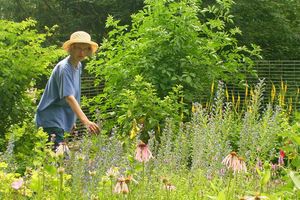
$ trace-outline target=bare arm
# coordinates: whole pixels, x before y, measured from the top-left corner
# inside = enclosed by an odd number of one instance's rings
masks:
[[[74,96],[67,96],[65,98],[67,102],[70,106],[71,108],[80,120],[88,129],[90,131],[93,133],[95,133],[99,132],[99,128],[98,125],[90,121],[82,110],[80,106]]]

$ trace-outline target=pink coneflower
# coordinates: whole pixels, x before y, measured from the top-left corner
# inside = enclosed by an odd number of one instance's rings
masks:
[[[119,194],[121,193],[125,194],[129,193],[128,185],[127,185],[125,181],[126,181],[124,177],[121,177],[117,179],[117,183],[114,189],[114,192]]]
[[[236,152],[232,152],[229,154],[223,159],[222,164],[224,164],[228,169],[231,168],[235,168],[236,165],[238,165],[239,161],[238,157]]]
[[[237,171],[239,172],[240,171],[247,172],[247,169],[246,164],[244,160],[245,159],[241,157],[237,158],[239,159],[239,165]]]
[[[278,165],[283,166],[284,164],[284,160],[285,154],[283,150],[280,150],[279,155],[278,161]]]
[[[176,187],[170,183],[168,183],[164,185],[164,189],[169,190],[167,191],[172,191],[176,190]]]
[[[148,145],[142,142],[141,142],[137,145],[135,159],[140,162],[147,162],[152,158],[153,158],[151,151],[149,149]]]
[[[19,179],[14,181],[11,185],[12,188],[16,190],[19,190],[22,186],[24,182],[22,178]]]
[[[240,200],[256,200],[269,199],[267,196],[261,196],[258,195],[254,196],[245,196],[240,198]]]
[[[244,171],[242,172],[247,172],[246,164],[243,158],[238,156],[236,152],[232,152],[224,158],[222,162],[228,169],[232,169],[234,173]]]
[[[130,175],[125,178],[125,182],[126,184],[130,184],[131,182],[135,182],[133,183],[138,184],[138,181],[133,178],[134,177]]]

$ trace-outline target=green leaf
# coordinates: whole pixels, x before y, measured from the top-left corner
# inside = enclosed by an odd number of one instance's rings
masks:
[[[300,158],[298,155],[296,158],[292,160],[291,164],[296,167],[300,166]]]
[[[218,195],[217,200],[226,200],[226,197],[224,189],[223,191],[221,191]]]
[[[291,171],[290,170],[289,175],[294,183],[296,188],[299,189],[300,189],[300,176],[295,173],[297,172]]]
[[[51,175],[55,175],[57,171],[57,170],[54,166],[50,165],[46,165],[44,168],[46,172],[47,172]]]
[[[8,164],[4,162],[0,162],[0,168],[7,168]]]
[[[263,186],[267,184],[270,179],[271,175],[271,170],[270,169],[266,169],[264,173],[263,172],[263,176],[261,180],[261,185]]]
[[[300,137],[298,136],[293,136],[292,138],[299,146],[300,144]]]

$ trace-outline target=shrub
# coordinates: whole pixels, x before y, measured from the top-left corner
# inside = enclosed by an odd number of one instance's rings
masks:
[[[46,67],[60,56],[62,52],[58,50],[53,46],[44,48],[43,43],[49,35],[50,37],[53,29],[46,30],[46,33],[38,33],[35,29],[36,22],[29,19],[20,23],[4,20],[0,20],[0,100],[0,108],[1,112],[0,121],[0,137],[3,144],[3,137],[10,125],[21,123],[24,119],[33,114],[33,104],[30,97],[28,96],[28,92],[35,84],[36,80],[38,80],[41,75],[47,73]]]

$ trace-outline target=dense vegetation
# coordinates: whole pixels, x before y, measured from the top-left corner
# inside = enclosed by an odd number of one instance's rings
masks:
[[[97,38],[98,42],[102,41],[103,36],[106,36],[105,22],[108,15],[112,15],[116,19],[120,20],[122,25],[126,24],[130,24],[130,16],[142,8],[144,4],[143,0],[104,0],[101,1],[97,0],[52,0],[48,1],[32,0],[25,1],[13,0],[9,1],[5,0],[0,0],[0,18],[19,22],[29,17],[38,21],[38,30],[43,31],[44,26],[60,25],[55,33],[53,38],[47,40],[50,44],[62,42],[68,37],[70,33],[79,30],[84,30],[92,33]],[[300,15],[298,11],[300,7],[300,2],[297,0],[254,0],[250,1],[246,0],[239,0],[232,4],[232,0],[198,0],[197,4],[207,8],[207,5],[214,5],[218,2],[227,2],[232,5],[232,10],[231,14],[234,16],[235,26],[240,27],[243,34],[239,37],[239,43],[248,45],[252,43],[259,45],[263,50],[262,54],[265,59],[280,59],[288,60],[297,59],[300,53],[299,40],[299,25]]]
[[[262,55],[268,58],[297,55],[291,53],[292,45],[288,43],[282,44],[288,38],[297,40],[296,27],[290,24],[297,23],[298,15],[294,12],[286,13],[273,8],[281,8],[281,1],[248,2],[240,1],[235,4],[229,0],[205,1],[201,3],[196,0],[174,1],[169,0],[137,1],[127,4],[123,1],[12,1],[1,1],[0,40],[0,120],[0,199],[195,199],[298,199],[300,194],[299,156],[300,134],[299,117],[294,102],[298,102],[299,90],[294,99],[286,99],[287,87],[283,80],[280,86],[273,85],[270,98],[264,95],[264,81],[260,80],[255,86],[246,85],[244,77],[245,73],[256,75],[252,69],[254,59],[259,59]],[[89,107],[96,121],[102,124],[100,135],[84,134],[78,138],[70,137],[55,152],[51,150],[53,144],[42,130],[35,127],[34,114],[41,86],[55,63],[66,54],[59,48],[48,44],[61,44],[74,29],[82,29],[90,32],[101,41],[101,50],[87,61],[87,69],[95,78],[95,84],[103,84],[103,92],[90,99],[83,98],[84,106]],[[278,41],[270,32],[260,35],[256,25],[251,20],[262,13],[270,16],[266,25],[275,31],[271,26],[279,26],[288,33]],[[235,84],[244,89],[244,94],[237,94],[227,90],[227,84]],[[297,7],[298,1],[292,1],[285,9],[291,11]],[[241,11],[247,8],[258,8],[245,13]],[[30,19],[22,21],[26,17],[34,17],[37,21]],[[261,44],[261,48],[251,43]],[[109,8],[102,12],[97,10]]]

